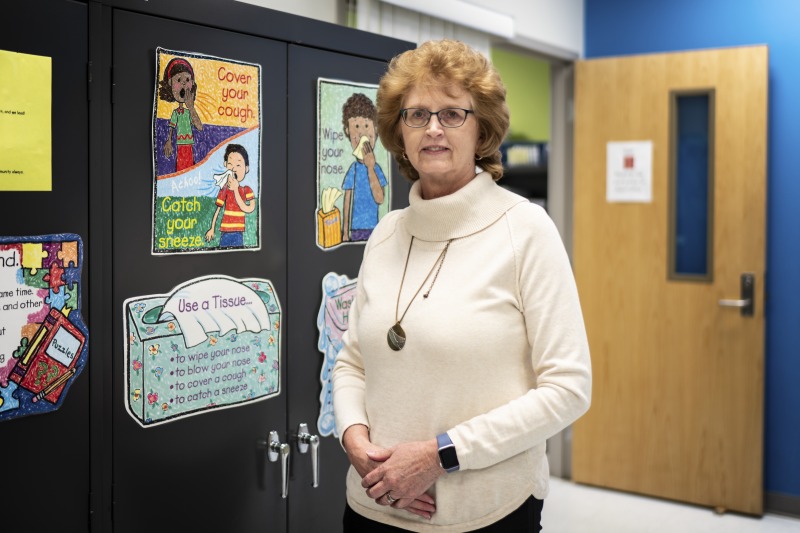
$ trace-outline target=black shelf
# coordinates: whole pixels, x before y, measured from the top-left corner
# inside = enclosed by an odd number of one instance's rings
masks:
[[[547,199],[547,182],[548,170],[546,165],[515,165],[515,166],[504,168],[504,176],[498,183],[526,197],[543,199]]]

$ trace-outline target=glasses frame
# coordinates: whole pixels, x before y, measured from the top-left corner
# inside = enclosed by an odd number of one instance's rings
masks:
[[[470,114],[474,114],[474,110],[456,107],[447,107],[434,112],[424,108],[405,108],[400,110],[400,117],[405,125],[411,128],[425,128],[430,122],[431,118],[435,115],[441,126],[445,128],[457,128],[463,126]],[[464,121],[460,124],[456,126],[449,126],[443,123],[439,117],[439,113],[449,110],[459,110],[465,112]],[[407,112],[411,110],[421,110],[427,112],[429,115],[427,121],[423,124],[417,126],[409,124],[406,118]]]

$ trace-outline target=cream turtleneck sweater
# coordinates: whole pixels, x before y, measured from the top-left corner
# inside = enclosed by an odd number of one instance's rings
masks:
[[[402,510],[378,505],[366,495],[357,472],[351,467],[347,477],[347,502],[356,512],[370,519],[415,531],[467,531],[487,526],[517,509],[531,494],[542,500],[547,495],[549,474],[544,442],[587,411],[591,393],[591,373],[588,345],[572,270],[556,228],[543,209],[498,186],[488,173],[481,173],[456,193],[431,200],[421,199],[419,181],[412,186],[409,208],[391,212],[382,219],[366,245],[348,331],[333,371],[333,398],[338,434],[355,424],[367,425],[373,444],[388,448],[403,442],[428,440],[446,431],[455,445],[461,470],[440,476],[429,492],[435,497],[437,509],[430,522]],[[392,351],[386,342],[387,331],[403,313],[448,241],[453,239],[428,299],[422,298],[434,279],[431,275],[401,321],[408,340],[401,352]],[[398,306],[398,293],[412,235],[414,239]]]

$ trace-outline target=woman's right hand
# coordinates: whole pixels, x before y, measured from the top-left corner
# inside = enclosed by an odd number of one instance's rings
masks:
[[[362,478],[378,466],[380,463],[373,460],[368,456],[367,451],[375,450],[380,448],[373,446],[369,438],[369,431],[367,427],[363,425],[353,425],[346,430],[343,436],[342,441],[350,462]]]

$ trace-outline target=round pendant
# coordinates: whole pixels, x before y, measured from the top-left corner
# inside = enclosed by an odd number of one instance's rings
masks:
[[[398,322],[390,328],[387,335],[387,341],[391,349],[395,351],[400,351],[404,347],[406,340],[406,336],[404,331],[399,322]]]

